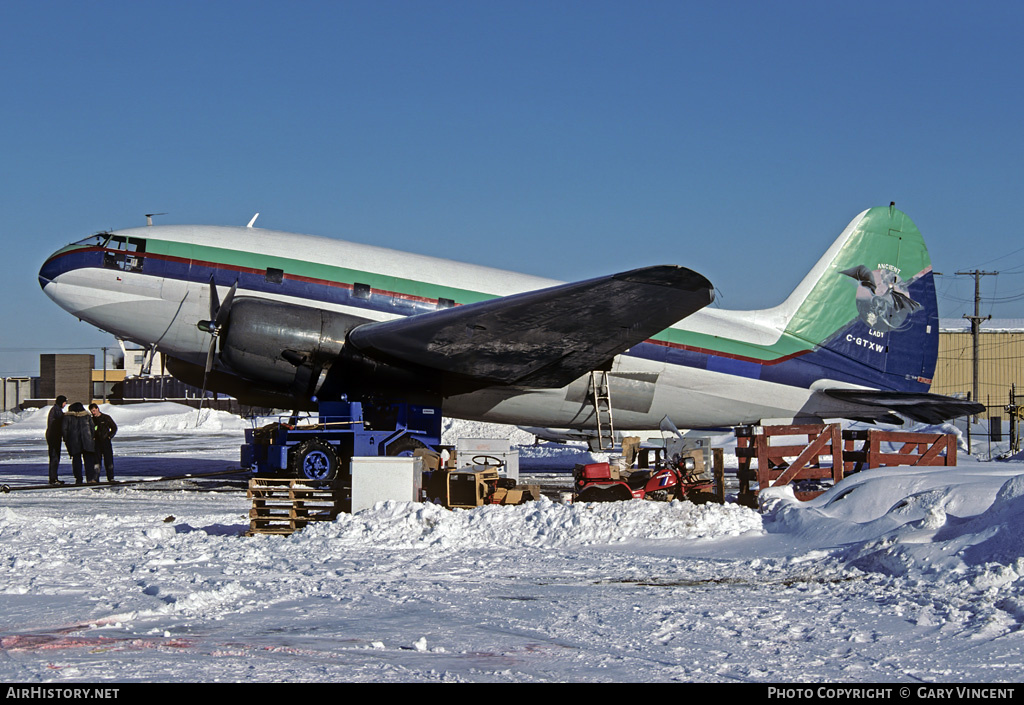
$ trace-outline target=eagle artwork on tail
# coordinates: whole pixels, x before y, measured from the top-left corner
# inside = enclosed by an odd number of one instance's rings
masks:
[[[856,293],[856,304],[859,316],[871,329],[881,332],[899,331],[910,314],[923,307],[909,296],[907,284],[895,272],[883,268],[870,270],[862,264],[840,272],[857,280],[859,284]]]

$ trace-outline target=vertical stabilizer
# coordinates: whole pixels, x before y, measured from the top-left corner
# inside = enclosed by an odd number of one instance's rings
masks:
[[[785,334],[809,344],[816,351],[808,361],[822,368],[823,378],[889,390],[923,392],[929,389],[936,362],[938,345],[938,311],[931,263],[923,238],[914,223],[904,213],[891,206],[870,209],[856,217],[782,306],[787,320]]]

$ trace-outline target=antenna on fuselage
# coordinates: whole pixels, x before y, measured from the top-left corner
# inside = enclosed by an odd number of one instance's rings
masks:
[[[147,222],[147,226],[153,226],[153,220],[152,220],[154,216],[163,215],[167,213],[151,213],[145,215]]]
[[[253,228],[254,224],[256,220],[259,216],[260,214],[257,212],[248,223],[247,228]]]

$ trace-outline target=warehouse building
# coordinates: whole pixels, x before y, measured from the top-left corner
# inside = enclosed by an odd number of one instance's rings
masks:
[[[1010,403],[1012,390],[1019,396],[1024,388],[1024,319],[994,319],[981,323],[978,345],[978,370],[979,392],[977,401],[988,406],[991,413],[997,413]],[[931,392],[938,394],[965,397],[972,393],[974,368],[973,342],[970,322],[965,319],[941,319],[938,359]]]

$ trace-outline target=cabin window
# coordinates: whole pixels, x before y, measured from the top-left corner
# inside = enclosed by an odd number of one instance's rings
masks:
[[[437,304],[437,309],[444,309],[451,308],[455,306],[454,300],[446,298],[439,298]]]
[[[282,269],[274,268],[267,268],[266,273],[266,281],[270,283],[279,284],[283,283],[283,279],[284,273]]]
[[[353,288],[353,294],[355,298],[362,299],[370,299],[371,291],[369,284],[354,283]]]

